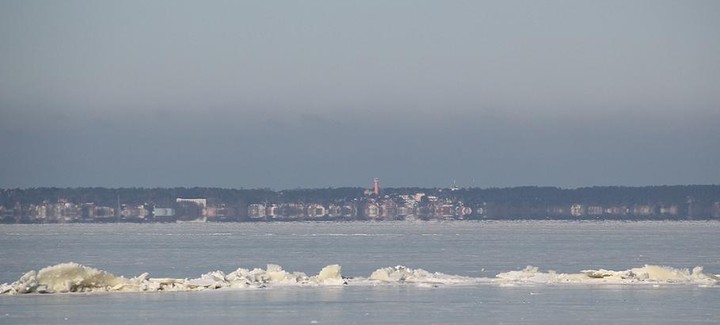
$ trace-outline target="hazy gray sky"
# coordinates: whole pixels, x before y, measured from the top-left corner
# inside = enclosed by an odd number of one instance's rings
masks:
[[[579,186],[612,185],[719,184],[720,176],[720,1],[140,1],[2,1],[0,12],[0,187],[75,186],[195,186],[295,188],[304,187],[370,186],[374,176],[386,186],[447,186],[455,179],[460,186],[499,187],[523,185]]]

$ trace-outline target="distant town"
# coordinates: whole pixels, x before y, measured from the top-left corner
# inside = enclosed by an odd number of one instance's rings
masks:
[[[519,219],[600,220],[606,219],[627,220],[720,220],[720,185],[706,185],[634,187],[593,187],[573,189],[564,189],[553,187],[475,188],[381,188],[377,179],[370,188],[354,187],[273,191],[268,189],[179,188],[52,188],[0,189],[0,223],[101,223],[124,222],[148,223],[153,222],[213,222],[338,221],[366,220],[377,221],[402,220],[496,220]]]

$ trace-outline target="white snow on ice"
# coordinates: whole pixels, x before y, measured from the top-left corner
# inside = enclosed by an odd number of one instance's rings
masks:
[[[0,284],[0,294],[95,292],[145,292],[168,291],[189,291],[234,288],[257,288],[291,286],[340,286],[344,285],[363,286],[392,285],[410,285],[435,287],[453,285],[477,285],[482,284],[497,285],[582,284],[596,285],[611,284],[684,284],[704,286],[717,286],[720,282],[720,276],[703,272],[703,268],[680,269],[664,266],[652,265],[621,271],[603,270],[584,270],[577,273],[564,274],[552,271],[542,272],[536,267],[529,266],[522,270],[500,273],[494,278],[477,278],[433,272],[401,266],[379,268],[368,277],[342,277],[342,266],[335,264],[324,267],[317,275],[309,276],[301,272],[288,272],[278,265],[270,264],[264,269],[256,268],[252,270],[241,268],[227,274],[221,271],[210,272],[193,279],[165,278],[155,278],[146,273],[130,278],[115,275],[108,272],[79,264],[70,262],[46,267],[38,271],[29,271],[13,283]]]

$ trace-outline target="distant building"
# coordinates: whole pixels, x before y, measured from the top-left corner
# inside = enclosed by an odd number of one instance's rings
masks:
[[[587,209],[587,214],[590,215],[595,216],[604,214],[603,213],[603,207],[599,206],[588,206]]]
[[[265,205],[261,204],[250,204],[248,207],[248,214],[250,218],[257,219],[264,218],[266,215],[266,209]]]
[[[307,208],[307,216],[310,218],[319,218],[324,216],[328,213],[327,212],[326,208],[322,205],[318,204],[310,204]]]
[[[678,215],[679,210],[677,205],[672,205],[668,206],[664,206],[660,207],[660,214],[665,215]]]
[[[579,204],[574,204],[570,207],[570,211],[571,215],[576,217],[583,216],[585,213],[585,209],[583,205]]]
[[[633,213],[634,215],[643,216],[648,216],[654,214],[654,207],[653,207],[649,205],[637,205],[633,207]]]
[[[162,208],[155,207],[152,211],[153,216],[158,217],[171,217],[175,216],[175,210],[171,208]]]
[[[629,209],[627,207],[623,206],[612,206],[605,209],[605,213],[610,215],[619,216],[627,215],[629,213]]]
[[[464,217],[469,216],[473,213],[473,209],[469,207],[462,206],[458,206],[457,208],[456,206],[456,216],[460,217]]]
[[[338,205],[331,204],[328,208],[328,216],[331,217],[341,217],[342,215],[342,207]]]
[[[283,218],[297,219],[306,217],[306,209],[303,203],[296,202],[294,203],[287,203],[279,205],[279,213]]]
[[[380,208],[378,204],[374,202],[368,202],[365,207],[364,212],[365,216],[370,219],[378,219],[380,215]]]
[[[126,220],[146,220],[150,213],[145,207],[144,205],[131,206],[127,205],[121,205],[121,217]]]
[[[207,199],[199,198],[192,199],[184,198],[176,198],[176,203],[181,203],[186,202],[193,203],[204,209],[205,208],[207,207]]]
[[[266,213],[265,215],[270,218],[277,218],[279,215],[279,210],[278,205],[274,204],[271,204],[266,206]]]

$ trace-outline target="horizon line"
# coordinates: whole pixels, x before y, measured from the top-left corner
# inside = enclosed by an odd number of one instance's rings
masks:
[[[43,189],[107,189],[112,190],[135,189],[187,189],[198,188],[228,190],[265,190],[275,192],[306,190],[358,189],[372,189],[372,186],[339,186],[317,187],[300,187],[280,189],[276,189],[268,187],[234,187],[212,186],[195,186],[139,186],[135,187],[121,186],[117,187],[103,186],[48,186],[26,187],[0,187],[1,191],[18,190]],[[415,188],[432,190],[445,189],[468,190],[483,190],[533,188],[553,188],[563,190],[573,190],[595,188],[639,188],[662,187],[683,187],[706,186],[715,187],[720,186],[720,184],[659,184],[657,185],[596,185],[572,187],[567,187],[547,185],[529,185],[507,186],[497,186],[481,187],[477,186],[465,187],[458,187],[446,186],[442,187],[414,186],[395,186],[381,187],[381,189],[390,189],[394,190]]]

